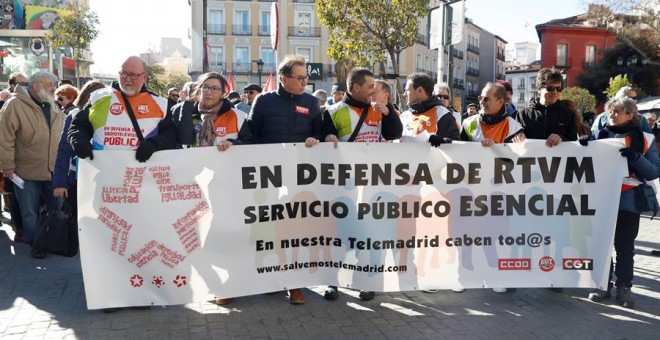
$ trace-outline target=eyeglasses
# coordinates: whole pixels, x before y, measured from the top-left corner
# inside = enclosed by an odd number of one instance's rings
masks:
[[[449,100],[450,98],[450,96],[448,95],[438,95],[437,97],[441,99]]]
[[[246,94],[252,95],[256,92],[252,90],[248,91],[244,91],[244,94],[248,95]]]
[[[119,76],[123,78],[129,78],[132,80],[136,80],[141,76],[145,73],[144,72],[139,74],[125,72],[121,71],[123,72],[119,72]]]
[[[307,81],[308,80],[308,76],[297,76],[299,77],[286,76],[287,78],[296,79],[301,83],[303,83]]]
[[[562,88],[561,86],[547,86],[544,88],[548,91],[546,92],[551,92],[556,91],[557,93],[561,93],[563,89]]]
[[[494,98],[488,97],[478,96],[478,100],[479,102],[483,101],[484,103],[488,103],[492,98],[492,100],[496,100],[499,98]]]
[[[64,100],[64,98],[62,97],[57,97],[57,101],[60,102]]]
[[[19,82],[15,85],[23,86],[27,86],[30,84],[27,82]]]
[[[216,87],[212,87],[204,85],[200,88],[202,92],[210,92],[214,94],[220,93],[222,90],[222,88]]]
[[[171,94],[170,97],[177,98],[179,98],[179,95],[177,94]]]

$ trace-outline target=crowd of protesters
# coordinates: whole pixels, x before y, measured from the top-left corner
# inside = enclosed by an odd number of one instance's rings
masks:
[[[414,73],[409,76],[403,91],[408,108],[402,111],[392,103],[390,84],[377,78],[367,69],[357,68],[349,72],[346,83],[333,84],[329,96],[322,89],[312,95],[305,92],[308,77],[304,57],[289,55],[278,65],[278,89],[264,94],[260,85],[250,84],[243,88],[243,95],[227,92],[228,84],[223,75],[213,72],[203,74],[194,82],[187,83],[180,89],[170,88],[166,99],[148,90],[146,64],[140,57],[130,57],[120,66],[119,81],[108,87],[96,80],[86,83],[80,90],[67,83],[55,88],[58,80],[52,73],[41,71],[29,76],[17,72],[9,77],[9,89],[3,93],[0,114],[0,169],[4,177],[5,209],[9,211],[16,234],[14,240],[34,246],[40,207],[56,207],[66,200],[71,208],[76,208],[76,159],[93,159],[96,150],[134,150],[137,161],[147,162],[155,152],[175,148],[213,147],[223,152],[236,144],[302,143],[310,149],[321,142],[339,143],[344,142],[414,142],[436,147],[455,141],[480,142],[485,148],[500,143],[520,143],[528,139],[543,139],[550,148],[566,141],[577,141],[587,148],[591,140],[609,138],[624,138],[627,146],[619,151],[628,163],[629,175],[624,178],[614,240],[617,260],[612,262],[608,290],[596,290],[587,297],[595,302],[608,298],[616,286],[616,298],[622,306],[632,308],[634,304],[631,293],[633,274],[634,241],[638,233],[641,212],[635,203],[634,187],[660,177],[660,162],[656,145],[660,131],[653,113],[643,117],[638,114],[633,90],[625,87],[605,104],[605,111],[594,120],[591,132],[586,128],[575,102],[560,99],[563,81],[561,74],[555,69],[545,68],[538,72],[536,83],[538,95],[525,107],[515,107],[511,101],[511,85],[503,80],[486,83],[477,102],[468,104],[464,115],[453,109],[449,85],[435,83],[426,73]],[[133,129],[135,136],[119,140],[105,134],[113,128]],[[304,304],[302,289],[289,289],[289,297],[292,304]],[[337,287],[329,286],[324,295],[329,301],[338,298]],[[31,256],[38,259],[47,255],[32,246]],[[374,297],[373,292],[361,292],[359,297],[366,301]],[[230,303],[230,298],[214,301],[222,305]],[[20,187],[13,182],[20,177],[24,182]],[[506,292],[506,288],[495,288],[496,292]]]

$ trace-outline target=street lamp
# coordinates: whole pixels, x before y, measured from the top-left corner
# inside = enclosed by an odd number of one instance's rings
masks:
[[[262,86],[262,81],[261,83],[262,78],[261,78],[263,70],[264,63],[261,58],[258,60],[254,61],[257,65],[258,76],[259,82],[258,81],[259,86]]]

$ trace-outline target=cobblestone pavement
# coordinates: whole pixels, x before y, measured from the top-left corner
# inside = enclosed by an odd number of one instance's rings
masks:
[[[434,294],[415,292],[379,294],[372,301],[360,301],[356,292],[342,290],[338,300],[330,302],[323,300],[321,286],[305,289],[305,305],[290,305],[283,294],[259,295],[237,299],[226,308],[207,303],[144,309],[125,309],[110,314],[87,310],[86,305],[79,257],[67,258],[52,255],[43,260],[31,259],[27,245],[12,243],[13,235],[5,212],[0,230],[0,339],[139,339],[148,338],[171,339],[224,339],[229,338],[294,339],[342,339],[346,338],[401,339],[660,339],[660,258],[649,255],[652,249],[660,249],[660,222],[643,217],[638,239],[633,292],[638,306],[632,310],[619,307],[613,299],[599,305],[585,299],[589,289],[566,289],[561,294],[545,289],[520,289],[504,294],[498,294],[488,289],[474,289],[459,293],[444,290]]]

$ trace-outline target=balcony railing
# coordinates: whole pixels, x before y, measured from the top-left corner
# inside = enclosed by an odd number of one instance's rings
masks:
[[[251,72],[251,67],[252,63],[250,62],[235,62],[237,63],[232,63],[232,72],[235,74],[247,74]]]
[[[268,73],[272,73],[276,71],[276,64],[274,63],[264,63],[262,70],[262,74]]]
[[[595,60],[593,59],[585,59],[587,58],[583,59],[583,66],[585,67],[589,66],[593,66],[595,64]]]
[[[477,77],[479,77],[479,70],[475,68],[469,67],[468,67],[466,71],[466,74],[470,76]]]
[[[227,70],[225,68],[225,64],[226,63],[210,61],[208,71],[214,72],[223,73]]]
[[[288,29],[288,36],[309,37],[320,37],[321,35],[321,28],[319,27],[311,27],[299,25],[297,26],[289,26]]]
[[[497,53],[496,58],[496,59],[501,61],[505,61],[505,55],[501,53]]]
[[[468,43],[467,50],[474,53],[479,54],[479,47],[475,45],[469,44]]]
[[[525,84],[523,83],[521,84],[519,84],[517,88],[521,90],[524,90],[525,88]]]
[[[464,81],[463,79],[455,78],[454,77],[452,87],[455,88],[460,89],[464,89]]]
[[[207,25],[207,33],[212,34],[225,35],[226,33],[226,25],[224,24],[211,24]]]
[[[252,35],[252,27],[249,25],[232,25],[232,33],[233,35],[242,36],[248,36]]]
[[[453,56],[459,59],[463,59],[464,58],[464,54],[463,51],[460,50],[453,47],[451,48],[452,56]]]
[[[270,34],[270,25],[259,25],[258,28],[258,35],[261,36],[269,36]]]

